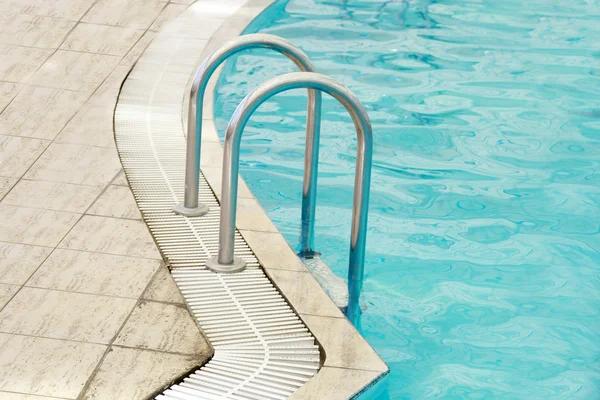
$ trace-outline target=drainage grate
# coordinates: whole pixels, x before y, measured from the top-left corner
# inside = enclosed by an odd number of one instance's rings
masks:
[[[212,211],[202,217],[189,217],[173,214],[172,205],[182,202],[184,189],[185,139],[181,121],[182,105],[189,79],[197,67],[196,55],[200,54],[206,42],[193,37],[196,11],[193,6],[155,38],[137,63],[122,87],[115,113],[115,133],[118,151],[125,171],[140,210],[190,309],[216,351],[214,357],[204,366],[156,398],[161,399],[285,399],[319,370],[320,353],[313,336],[266,276],[253,253],[240,234],[236,232],[235,254],[248,262],[247,270],[234,274],[215,274],[204,267],[205,260],[218,253],[219,208],[217,200],[203,176],[200,185],[200,201],[209,205]]]

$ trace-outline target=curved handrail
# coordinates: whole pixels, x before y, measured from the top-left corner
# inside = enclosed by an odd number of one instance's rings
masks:
[[[208,207],[198,203],[198,196],[201,144],[202,116],[203,100],[208,82],[215,70],[229,57],[244,50],[254,48],[267,48],[280,52],[292,60],[302,71],[315,72],[315,69],[307,55],[299,48],[291,42],[277,36],[265,34],[248,34],[235,39],[224,44],[207,57],[195,74],[190,92],[188,119],[186,159],[185,192],[183,205],[176,205],[174,211],[182,215],[193,216],[203,215],[208,211]],[[302,215],[301,254],[313,254],[313,244],[316,198],[316,187],[318,163],[318,155],[320,131],[321,93],[314,90],[308,90],[308,104],[303,192]]]
[[[281,75],[265,82],[248,94],[236,109],[227,127],[224,148],[218,256],[208,260],[207,267],[218,272],[236,272],[244,269],[245,265],[244,261],[234,256],[234,248],[240,147],[243,130],[252,114],[260,105],[273,96],[281,92],[297,88],[305,88],[326,92],[335,98],[344,106],[351,116],[355,126],[357,135],[357,154],[353,205],[348,283],[349,293],[347,315],[353,323],[361,312],[358,303],[363,280],[368,211],[373,141],[371,124],[365,108],[356,96],[347,88],[332,78],[321,74],[306,72],[298,72]]]

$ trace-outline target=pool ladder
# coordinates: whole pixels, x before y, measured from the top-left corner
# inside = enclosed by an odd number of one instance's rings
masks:
[[[244,270],[245,262],[234,255],[234,247],[240,147],[243,130],[252,114],[259,106],[274,95],[291,89],[308,88],[308,105],[302,205],[301,249],[299,255],[310,258],[316,254],[314,250],[314,234],[321,111],[321,92],[328,93],[339,101],[351,115],[357,134],[357,155],[353,204],[348,281],[348,301],[346,315],[355,326],[360,315],[359,299],[363,280],[373,143],[371,124],[364,106],[350,90],[332,78],[317,73],[308,56],[293,43],[277,36],[264,34],[251,34],[242,36],[223,45],[212,53],[201,65],[195,75],[190,92],[187,137],[185,186],[184,203],[174,206],[175,213],[187,216],[202,216],[208,212],[208,206],[198,202],[203,99],[209,79],[217,68],[229,57],[243,50],[254,48],[268,48],[284,54],[294,62],[302,72],[289,73],[268,80],[249,93],[237,107],[226,129],[223,163],[218,255],[208,260],[205,265],[212,271],[222,273],[234,273]]]

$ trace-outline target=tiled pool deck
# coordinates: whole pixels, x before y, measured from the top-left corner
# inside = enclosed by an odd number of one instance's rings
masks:
[[[192,1],[122,0],[10,0],[0,3],[0,233],[0,399],[141,399],[152,395],[206,361],[213,352],[190,315],[142,219],[121,169],[114,142],[112,119],[120,85],[133,64],[165,24],[185,10]],[[373,368],[357,363],[356,352],[373,352],[363,340],[353,343],[357,334],[341,314],[321,316],[318,308],[327,307],[311,297],[315,281],[297,259],[249,192],[242,191],[240,204],[248,204],[250,212],[241,211],[238,227],[266,270],[326,350],[325,364],[317,376],[294,394],[294,398],[346,398],[383,373],[385,367],[377,356]],[[206,32],[206,45],[200,59],[225,40],[235,37],[270,1],[199,1],[195,7],[205,13],[198,27]],[[207,99],[205,139],[214,146],[213,156],[221,152],[212,121],[212,99]],[[219,194],[220,165],[218,160],[202,169],[213,189]],[[280,267],[292,263],[291,268]]]

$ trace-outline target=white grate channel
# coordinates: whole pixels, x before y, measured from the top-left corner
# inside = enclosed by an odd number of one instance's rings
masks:
[[[200,185],[200,200],[212,208],[206,216],[191,218],[174,214],[172,206],[183,201],[184,183],[185,141],[181,118],[183,101],[189,79],[195,70],[197,58],[206,42],[190,38],[195,19],[185,16],[178,19],[156,38],[135,66],[122,87],[115,113],[115,133],[118,151],[126,174],[140,210],[190,309],[215,350],[214,356],[208,363],[180,382],[158,395],[157,399],[181,400],[208,399],[286,399],[319,370],[320,352],[313,336],[266,276],[253,253],[237,231],[235,253],[247,261],[248,267],[244,272],[233,274],[217,274],[205,269],[204,261],[218,252],[219,204],[203,176]]]

